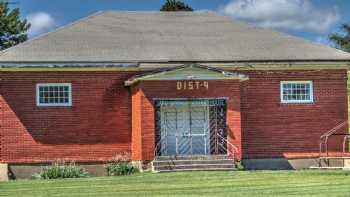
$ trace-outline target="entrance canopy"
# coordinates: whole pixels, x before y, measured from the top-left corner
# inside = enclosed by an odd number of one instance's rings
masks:
[[[189,65],[185,65],[162,69],[147,73],[135,76],[125,81],[125,86],[130,86],[140,81],[153,80],[238,80],[243,81],[248,80],[248,77],[242,74],[227,71],[207,66],[195,64],[191,64]]]

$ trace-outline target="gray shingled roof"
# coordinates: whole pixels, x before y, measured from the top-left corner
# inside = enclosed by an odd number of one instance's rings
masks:
[[[140,12],[104,11],[60,28],[55,31],[13,47],[0,53],[0,62],[137,62],[198,61],[202,62],[209,61],[321,61],[350,61],[350,54],[339,50],[319,45],[294,37],[267,29],[254,27],[235,21],[228,17],[218,15],[211,12]]]

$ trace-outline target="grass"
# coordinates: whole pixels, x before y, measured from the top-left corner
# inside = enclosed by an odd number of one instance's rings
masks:
[[[236,196],[284,196],[288,195],[303,196],[350,196],[350,172],[344,171],[316,171],[306,170],[304,171],[247,171],[225,172],[192,172],[170,173],[140,173],[132,176],[116,177],[106,177],[54,180],[22,180],[0,183],[0,196],[24,196],[29,197],[34,196],[38,197],[43,196],[47,197],[62,196],[149,196]]]

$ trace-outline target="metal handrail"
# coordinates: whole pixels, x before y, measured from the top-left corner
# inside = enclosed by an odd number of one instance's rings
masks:
[[[350,134],[344,134],[343,141],[343,153],[347,152],[346,151],[346,139],[347,141],[350,137]]]
[[[220,139],[224,140],[226,144],[231,146],[231,148],[233,148],[232,154],[233,158],[234,159],[235,159],[235,155],[237,151],[238,153],[238,149],[237,146],[236,146],[227,140],[226,138],[219,134],[216,135],[219,137],[220,137]],[[226,150],[229,157],[229,150],[232,150],[230,149],[227,147],[226,146]]]
[[[235,156],[238,151],[238,147],[231,143],[231,142],[221,135],[217,133],[216,132],[216,136],[222,140],[227,144],[227,147],[225,147],[221,144],[220,144],[222,148],[226,149],[227,154],[228,156],[232,155],[233,159],[235,159]],[[159,146],[160,146],[165,138],[161,139],[156,143],[155,148],[153,154],[155,160],[157,157],[159,152],[158,151]]]
[[[161,145],[162,141],[163,140],[164,140],[164,138],[162,139],[161,137],[160,139],[157,143],[154,150],[154,155],[153,155],[155,160],[156,156],[157,158],[158,152],[157,154],[158,150],[158,147]]]
[[[330,137],[334,135],[343,135],[343,141],[342,145],[343,153],[347,152],[346,151],[346,141],[349,137],[349,134],[336,134],[340,129],[349,124],[348,123],[347,121],[344,121],[331,129],[322,135],[320,137],[319,152],[320,162],[319,160],[319,165],[321,165],[321,158],[323,153],[323,147],[324,145],[324,150],[326,154],[326,158],[330,157],[329,156],[328,145],[329,136]],[[329,166],[329,161],[327,163]]]
[[[322,135],[321,135],[320,139],[322,139],[326,137],[328,137],[338,131],[339,129],[348,124],[348,123],[349,122],[345,121],[343,122],[340,124],[339,124],[328,131]]]

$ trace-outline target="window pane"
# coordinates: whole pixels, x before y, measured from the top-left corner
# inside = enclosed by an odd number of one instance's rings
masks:
[[[282,101],[295,102],[308,102],[312,101],[311,92],[311,82],[283,82],[282,87],[281,94],[282,92]]]
[[[51,105],[49,104],[55,105],[57,104],[62,105],[62,104],[66,105],[70,103],[70,87],[67,85],[54,85],[46,84],[48,85],[43,85],[39,86],[38,91],[39,91],[37,95],[39,96],[39,100],[38,98],[39,104]]]

